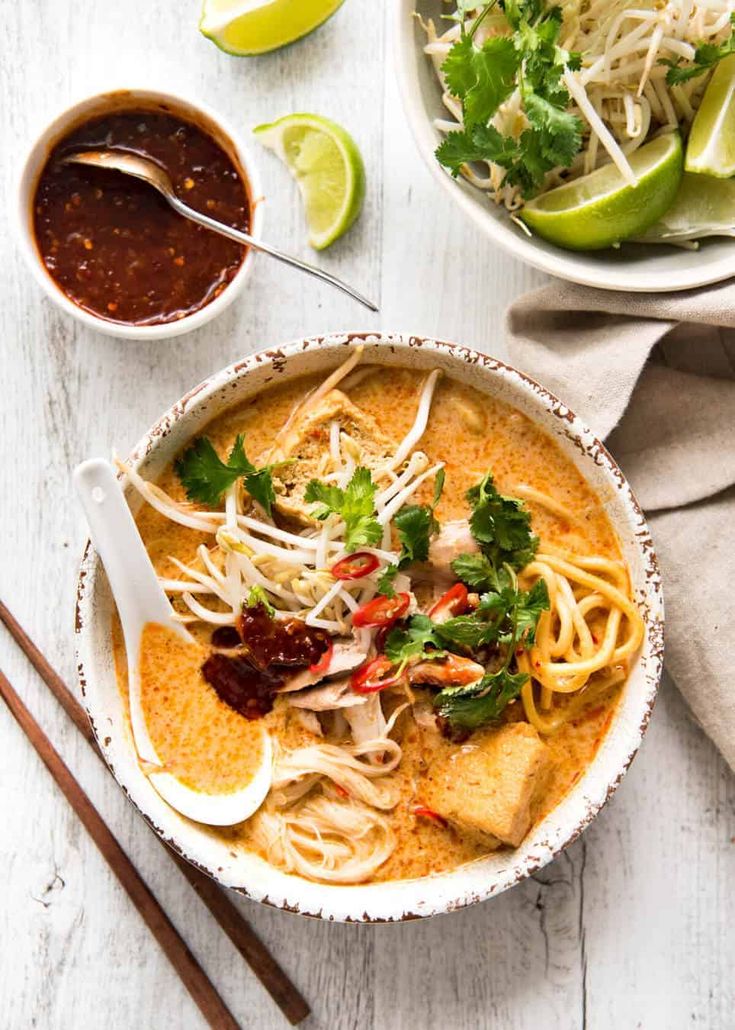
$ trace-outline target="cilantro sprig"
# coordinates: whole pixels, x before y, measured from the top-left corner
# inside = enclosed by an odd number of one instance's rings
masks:
[[[439,531],[439,523],[435,516],[435,509],[442,495],[445,479],[444,469],[440,469],[435,477],[434,492],[431,504],[421,505],[412,504],[402,507],[396,514],[393,520],[400,545],[399,561],[385,568],[378,581],[378,591],[390,597],[394,595],[393,582],[398,571],[414,561],[423,562],[428,561],[431,537]]]
[[[313,479],[307,485],[304,496],[306,502],[315,504],[312,514],[319,520],[324,520],[335,514],[342,518],[345,524],[345,551],[351,551],[360,546],[374,546],[380,542],[383,530],[375,515],[375,501],[376,485],[373,481],[369,468],[357,467],[350,481],[344,489]]]
[[[497,569],[505,563],[516,569],[522,568],[533,559],[538,545],[538,539],[531,531],[531,515],[521,500],[500,494],[495,486],[492,474],[488,472],[480,482],[467,491],[466,498],[472,509],[470,520],[470,529],[474,538],[479,544],[483,553]]]
[[[476,683],[460,687],[447,687],[436,695],[433,702],[439,713],[454,728],[473,729],[497,718],[509,702],[518,696],[528,676],[511,670],[519,647],[527,649],[533,645],[541,612],[549,608],[548,590],[544,580],[538,580],[529,591],[520,590],[512,570],[507,573],[507,584],[497,591],[489,591],[481,596],[478,608],[469,615],[458,616],[440,624],[423,614],[415,615],[404,624],[391,630],[386,640],[384,653],[394,664],[403,666],[412,660],[438,660],[450,653],[465,655],[480,652],[489,647],[494,647],[504,656],[502,666]]]
[[[201,502],[213,507],[220,503],[224,494],[238,479],[243,478],[247,492],[270,516],[275,498],[271,472],[278,465],[267,465],[258,469],[248,458],[244,449],[244,437],[238,434],[226,463],[221,460],[209,438],[205,436],[198,438],[175,463],[175,469],[189,500]]]
[[[462,554],[452,561],[452,569],[459,579],[481,593],[478,607],[470,614],[457,616],[441,624],[434,624],[425,616],[415,616],[405,630],[394,630],[387,642],[396,654],[422,654],[425,659],[435,656],[435,647],[467,655],[493,647],[502,658],[502,666],[474,684],[446,688],[434,697],[434,704],[439,714],[454,729],[471,730],[498,718],[507,704],[518,697],[528,677],[514,668],[518,648],[528,649],[532,646],[542,612],[549,609],[549,597],[546,582],[540,578],[527,592],[519,588],[516,573],[534,559],[539,539],[532,533],[530,513],[520,500],[502,495],[495,486],[492,474],[488,472],[479,483],[469,489],[466,496],[471,508],[470,529],[480,548],[478,554]],[[426,619],[429,625],[414,623],[417,618]]]
[[[521,673],[511,673],[504,669],[496,673],[486,675],[476,684],[445,688],[434,699],[434,705],[440,718],[445,719],[454,729],[474,730],[486,724],[497,720],[507,705],[518,697],[528,677]]]
[[[411,617],[405,625],[393,628],[387,636],[384,647],[384,653],[391,661],[398,665],[404,665],[410,659],[414,658],[423,659],[428,657],[435,658],[445,657],[446,652],[442,647],[436,632],[437,627],[426,614],[418,614]]]
[[[467,30],[462,19],[462,34],[450,50],[442,66],[448,91],[462,102],[463,129],[449,133],[437,149],[435,157],[457,177],[465,163],[487,159],[506,169],[504,184],[519,186],[524,196],[532,195],[553,167],[569,165],[581,146],[582,122],[567,110],[571,100],[561,78],[566,68],[574,70],[580,67],[581,55],[567,51],[557,44],[563,16],[560,7],[546,7],[542,0],[503,0],[502,8],[511,33],[506,36],[491,36],[479,47],[473,39],[480,23],[498,1],[490,0]],[[518,88],[527,125],[518,138],[503,135],[489,123],[499,108]]]
[[[543,579],[538,580],[529,591],[519,590],[513,575],[513,582],[499,592],[483,595],[476,617],[490,615],[484,640],[489,639],[494,630],[496,640],[504,646],[504,664],[495,672],[486,674],[478,683],[457,687],[447,687],[434,697],[433,703],[439,714],[454,728],[473,730],[486,723],[497,719],[507,705],[518,697],[528,678],[528,674],[510,670],[519,647],[527,649],[532,646],[541,613],[549,608],[549,598],[546,584]],[[455,619],[438,628],[444,634]]]
[[[731,32],[729,37],[718,44],[703,42],[696,47],[693,61],[685,64],[680,56],[675,59],[662,59],[659,63],[668,66],[669,70],[666,75],[666,80],[669,85],[679,84],[700,76],[708,71],[723,59],[735,52],[735,12],[730,15]]]
[[[531,532],[531,515],[521,500],[500,494],[495,486],[492,474],[488,472],[480,482],[467,491],[466,498],[472,509],[469,523],[471,532],[480,548],[480,553],[460,555],[451,562],[451,567],[458,579],[477,590],[492,590],[499,592],[511,584],[513,570],[520,570],[533,560],[538,546],[538,538]]]

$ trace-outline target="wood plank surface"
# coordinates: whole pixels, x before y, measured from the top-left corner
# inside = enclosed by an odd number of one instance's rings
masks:
[[[541,278],[497,250],[447,202],[418,158],[403,115],[385,42],[390,1],[349,0],[325,28],[292,48],[251,62],[222,54],[196,32],[197,1],[153,5],[146,0],[84,4],[63,0],[0,0],[4,38],[0,68],[3,204],[0,208],[0,324],[2,415],[0,594],[68,681],[73,682],[72,628],[75,570],[86,531],[70,487],[70,469],[84,457],[126,451],[164,408],[209,372],[262,347],[325,330],[378,327],[443,336],[503,357],[502,314],[509,300]],[[307,1026],[335,1030],[477,1030],[554,1030],[700,1027],[727,1030],[735,1026],[734,946],[735,904],[735,780],[666,682],[644,748],[613,801],[579,841],[550,868],[490,903],[427,922],[378,927],[326,925],[237,900],[315,1010]],[[53,113],[75,97],[102,88],[140,84],[181,90],[209,103],[246,132],[253,125],[300,109],[332,116],[355,134],[365,158],[369,182],[365,212],[355,230],[319,260],[379,301],[381,313],[371,316],[344,297],[261,258],[243,297],[218,320],[192,335],[153,345],[111,340],[81,328],[53,308],[27,276],[12,235],[13,189],[23,150]],[[185,1029],[202,1027],[200,1015],[19,730],[6,718],[0,720],[0,861],[5,881],[0,897],[0,1025],[8,1030]],[[269,1030],[285,1023],[230,944],[11,643],[1,634],[0,663],[151,886],[243,1027]],[[266,190],[268,239],[310,258],[295,187],[277,161],[254,146]]]

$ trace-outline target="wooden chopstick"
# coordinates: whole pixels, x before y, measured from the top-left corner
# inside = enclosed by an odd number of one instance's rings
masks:
[[[292,1025],[297,1025],[311,1013],[309,1005],[242,915],[213,880],[168,847],[165,841],[156,837],[166,852],[175,862],[210,912]],[[0,601],[0,619],[59,703],[106,767],[85,710],[58,674],[2,601]]]
[[[154,896],[78,782],[73,776],[18,695],[5,675],[0,670],[0,695],[48,769],[165,953],[210,1026],[215,1030],[240,1030],[239,1025]]]

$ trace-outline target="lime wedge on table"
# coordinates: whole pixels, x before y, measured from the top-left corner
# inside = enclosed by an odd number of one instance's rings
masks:
[[[271,51],[286,45],[313,31],[335,12],[344,0],[204,0],[199,27],[201,32],[221,49],[231,54],[239,56],[251,56]]]
[[[638,240],[642,242],[675,242],[703,238],[709,236],[735,236],[735,179],[725,179],[685,172],[673,205]]]
[[[683,156],[679,133],[667,133],[642,146],[630,156],[630,164],[637,178],[637,186],[629,185],[613,163],[606,165],[587,175],[544,193],[524,206],[520,213],[522,220],[541,237],[560,246],[575,250],[601,249],[628,238],[641,235],[664,214],[675,198],[682,174]]]
[[[296,180],[303,197],[310,234],[309,242],[317,251],[326,248],[346,231],[358,216],[365,193],[365,172],[361,155],[352,137],[336,123],[317,115],[309,114],[294,114],[282,118],[275,122],[258,126],[253,132],[263,145],[277,154],[287,166]]]
[[[719,62],[706,89],[701,103],[693,121],[686,151],[685,167],[688,172],[702,173],[721,178],[728,178],[735,175],[735,54]]]

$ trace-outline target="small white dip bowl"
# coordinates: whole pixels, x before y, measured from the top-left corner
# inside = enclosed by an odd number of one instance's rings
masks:
[[[714,238],[703,241],[698,252],[672,246],[624,244],[618,249],[583,252],[572,252],[555,246],[535,236],[530,237],[510,219],[505,208],[496,205],[487,195],[460,177],[456,181],[436,160],[434,152],[443,136],[434,126],[434,118],[452,119],[441,100],[441,89],[430,58],[422,51],[427,37],[414,13],[433,19],[438,32],[450,24],[439,17],[449,11],[441,0],[395,0],[392,18],[393,51],[402,101],[417,146],[428,167],[445,192],[446,202],[454,205],[474,222],[487,236],[513,256],[546,273],[581,284],[605,289],[638,292],[661,292],[685,290],[724,280],[735,275],[735,239]]]
[[[146,89],[126,89],[95,94],[68,107],[49,124],[32,147],[21,169],[17,194],[17,234],[23,255],[34,278],[45,292],[60,308],[83,324],[104,334],[134,340],[158,340],[184,334],[200,327],[221,313],[241,293],[253,262],[254,252],[250,248],[233,279],[214,300],[179,320],[161,324],[141,326],[115,322],[98,316],[76,305],[63,291],[47,271],[37,247],[33,226],[33,202],[39,177],[54,146],[74,128],[90,119],[121,110],[141,108],[180,116],[205,130],[228,154],[242,178],[247,191],[251,212],[250,234],[261,239],[264,214],[259,174],[250,153],[233,128],[209,107],[179,95]]]
[[[548,863],[581,832],[615,790],[638,749],[649,720],[662,668],[663,607],[660,580],[650,535],[642,513],[624,477],[604,447],[570,410],[531,379],[497,360],[459,346],[418,337],[380,333],[351,333],[303,340],[240,361],[196,386],[163,415],[139,443],[129,460],[146,478],[156,479],[177,454],[212,419],[277,383],[312,372],[326,375],[344,360],[349,345],[365,344],[364,363],[411,367],[418,376],[433,368],[519,409],[555,441],[596,492],[616,533],[630,571],[633,592],[645,620],[646,634],[609,730],[589,768],[561,802],[514,851],[504,850],[446,873],[419,879],[350,886],[314,883],[280,871],[254,855],[237,850],[205,828],[182,817],[163,801],[138,765],[127,714],[116,680],[111,635],[114,605],[100,560],[88,544],[80,571],[76,623],[77,657],[82,694],[102,753],[123,790],[158,834],[182,855],[224,885],[258,901],[295,912],[332,920],[395,921],[446,912],[495,896]],[[135,511],[140,505],[137,495],[129,498]]]

